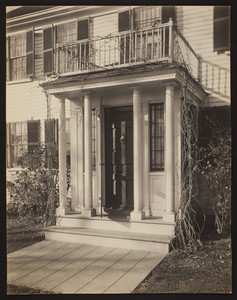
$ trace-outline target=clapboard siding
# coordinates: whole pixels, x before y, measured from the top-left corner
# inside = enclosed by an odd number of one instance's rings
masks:
[[[47,118],[47,102],[45,93],[42,92],[42,88],[39,86],[38,82],[30,82],[18,84],[13,84],[7,85],[6,91],[7,97],[6,112],[6,116],[7,122],[13,122],[29,120],[39,120],[37,119],[43,120]],[[52,114],[51,118],[58,118],[58,105],[59,101],[56,97],[52,102],[51,109]],[[70,101],[66,100],[66,118],[70,117],[70,111],[69,102]]]
[[[201,84],[207,89],[209,93],[212,92],[208,97],[207,105],[216,105],[227,104],[229,100],[227,97],[230,96],[230,73],[227,71],[230,70],[230,57],[224,53],[220,54],[213,51],[213,6],[179,6],[177,9],[177,26],[196,53],[200,56],[203,62],[201,64]],[[224,97],[222,100],[221,97]]]
[[[42,91],[37,82],[26,82],[28,83],[15,84],[7,85],[6,91],[7,95],[6,112],[7,122],[15,122],[19,121],[43,119],[47,117],[46,110],[47,106],[46,105],[46,100],[45,95]]]
[[[102,16],[95,17],[93,18],[94,26],[94,38],[98,38],[107,36],[109,34],[117,33],[118,31],[118,16],[119,15],[116,13],[111,14]]]
[[[226,54],[219,55],[213,52],[213,6],[197,6],[193,7],[185,6],[178,6],[177,9],[177,24],[181,23],[180,31],[181,31],[196,53],[200,55],[203,59],[208,60],[213,63],[217,63],[224,67],[225,65],[228,69],[229,67],[230,58]]]

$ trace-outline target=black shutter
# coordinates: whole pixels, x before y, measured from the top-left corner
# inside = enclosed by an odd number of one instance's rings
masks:
[[[39,142],[39,125],[40,125],[38,120],[36,121],[28,121],[27,124],[28,139],[28,143],[35,142]]]
[[[52,119],[49,119],[45,120],[45,143],[56,143],[57,141],[57,134],[58,120]]]
[[[78,21],[78,25],[77,23],[78,29],[78,34],[77,39],[79,40],[88,39],[89,35],[89,28],[88,19],[84,20]]]
[[[230,50],[230,8],[226,6],[216,6],[218,7],[214,7],[214,30],[213,34],[214,40],[214,51],[226,51]]]
[[[27,126],[28,144],[28,152],[32,152],[34,150],[39,146],[40,140],[40,120],[37,120],[33,121],[27,121]]]
[[[29,76],[33,76],[34,74],[34,32],[33,30],[26,32],[26,75]]]
[[[130,15],[129,10],[126,11],[118,13],[118,30],[119,32],[126,31],[130,29]]]
[[[53,27],[49,27],[44,29],[43,30],[43,48],[44,66],[44,72],[45,74],[52,73],[53,71]]]
[[[169,18],[172,18],[174,22],[176,21],[175,8],[175,6],[162,6],[162,23],[166,23],[169,22]]]

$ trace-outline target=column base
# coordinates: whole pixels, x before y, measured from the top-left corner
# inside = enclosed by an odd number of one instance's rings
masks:
[[[75,208],[75,212],[82,212],[82,208],[80,206],[76,206]]]
[[[133,221],[137,221],[141,220],[145,218],[145,212],[143,211],[132,211],[130,214],[130,220]]]
[[[145,217],[149,217],[150,215],[150,209],[146,208],[143,209],[143,210],[145,214]]]
[[[164,212],[163,217],[163,221],[168,222],[175,222],[175,212]]]
[[[83,208],[82,211],[82,216],[89,217],[97,216],[96,215],[96,209],[93,208],[89,209]]]
[[[69,214],[70,210],[68,207],[64,208],[62,208],[58,207],[56,210],[56,216],[62,216],[68,214]]]

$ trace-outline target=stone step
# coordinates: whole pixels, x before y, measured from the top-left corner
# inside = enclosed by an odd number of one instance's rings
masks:
[[[109,230],[94,229],[84,228],[73,228],[57,226],[51,226],[45,228],[45,240],[53,240],[74,243],[82,243],[95,245],[109,247],[125,248],[128,249],[150,251],[158,252],[168,254],[170,249],[170,244],[171,238],[167,236],[163,235],[153,234],[148,234],[133,232],[128,232]]]
[[[98,216],[90,218],[81,216],[80,214],[72,214],[70,215],[61,216],[57,218],[57,225],[63,227],[85,228],[92,229],[110,230],[128,232],[134,232],[151,234],[155,234],[169,236],[174,236],[174,231],[175,223],[164,222],[162,218],[154,218],[150,217],[140,221],[130,221],[126,219],[120,219],[118,218],[112,219],[107,216],[103,216],[102,218]]]

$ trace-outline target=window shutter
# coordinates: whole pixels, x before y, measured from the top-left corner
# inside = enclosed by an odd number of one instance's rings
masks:
[[[46,144],[52,142],[57,142],[57,134],[58,120],[52,119],[48,119],[46,120],[45,121],[45,142]]]
[[[28,152],[30,152],[37,148],[39,146],[40,140],[40,120],[37,120],[33,121],[27,121],[27,126],[28,144]]]
[[[26,75],[29,76],[33,76],[34,74],[34,30],[33,30],[26,32]]]
[[[214,26],[213,30],[214,30],[213,34],[214,40],[214,51],[226,51],[230,50],[230,8],[225,6],[216,6],[218,7],[214,7]]]
[[[176,21],[175,8],[175,6],[162,6],[162,23],[166,23],[169,22],[169,18],[172,18],[174,22]]]
[[[79,40],[88,39],[89,37],[89,28],[88,19],[84,20],[82,20],[78,21],[77,26],[78,26],[78,30],[77,33],[78,31],[77,39]]]
[[[44,74],[52,73],[53,71],[53,27],[50,27],[43,29],[43,49],[44,67]]]
[[[27,121],[27,125],[28,139],[28,143],[35,142],[39,142],[40,138],[40,121],[38,120],[34,121]]]
[[[118,13],[118,30],[119,32],[126,31],[130,29],[130,14],[128,9],[127,11],[125,11]]]

